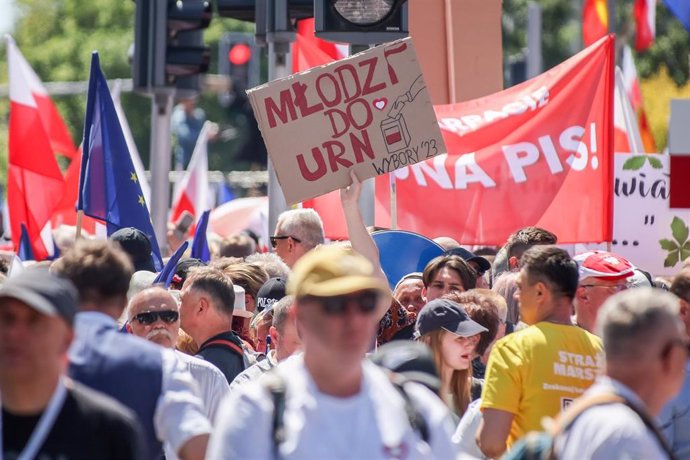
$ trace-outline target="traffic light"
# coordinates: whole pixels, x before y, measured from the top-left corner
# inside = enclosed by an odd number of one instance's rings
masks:
[[[135,41],[134,50],[133,73],[134,88],[140,92],[151,93],[172,88],[180,81],[181,87],[191,90],[198,90],[199,78],[188,78],[207,71],[210,60],[210,48],[203,44],[203,29],[207,28],[212,18],[212,9],[209,0],[136,0]]]
[[[358,45],[370,45],[382,43],[408,36],[408,17],[406,0],[314,0],[315,34],[321,39]]]
[[[510,57],[507,60],[507,65],[504,72],[504,76],[506,84],[506,88],[514,86],[527,80],[527,65],[526,63],[527,59],[525,51]]]
[[[246,90],[260,84],[260,51],[254,40],[254,35],[247,33],[231,32],[224,35],[221,39],[219,45],[219,73],[223,75],[229,75],[231,82],[231,92],[243,95]]]

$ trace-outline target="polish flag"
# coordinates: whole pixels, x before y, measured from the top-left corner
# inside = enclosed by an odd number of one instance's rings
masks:
[[[338,60],[348,56],[349,52],[347,45],[338,44],[317,38],[314,33],[314,18],[298,21],[296,39],[292,46],[293,64],[293,74]],[[331,239],[346,239],[348,235],[345,221],[340,202],[339,190],[334,191],[306,201],[302,203],[302,207],[314,209],[321,217],[324,225],[325,236]]]
[[[634,7],[634,14],[636,25],[635,49],[638,51],[643,51],[649,48],[654,41],[655,37],[656,5],[656,0],[635,0]]]
[[[46,226],[50,226],[50,218],[63,196],[65,186],[63,176],[56,160],[57,153],[74,159],[76,152],[68,131],[41,81],[20,52],[12,38],[7,36],[7,44],[10,96],[9,149],[9,161],[7,185],[7,198],[13,244],[18,247],[21,234],[21,223],[25,224],[31,245],[37,260],[43,260],[49,255],[48,246],[40,237]]]
[[[614,152],[619,153],[644,153],[636,117],[625,89],[621,69],[616,67],[615,81],[614,102]]]
[[[607,0],[584,0],[583,10],[582,35],[584,46],[587,47],[608,34],[608,13]]]
[[[207,152],[208,134],[211,123],[206,121],[199,135],[191,158],[187,169],[182,178],[175,188],[171,217],[170,218],[171,222],[176,222],[177,220],[185,210],[191,213],[195,218],[196,223],[207,208],[208,210],[208,156]]]
[[[657,153],[658,151],[648,122],[640,88],[640,84],[632,54],[630,47],[625,46],[623,50],[622,69],[622,74],[625,90],[629,98],[633,110],[637,117],[641,137],[644,149],[648,153]]]

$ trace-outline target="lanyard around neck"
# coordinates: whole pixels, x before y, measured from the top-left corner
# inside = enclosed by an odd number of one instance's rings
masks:
[[[58,415],[61,410],[65,400],[67,391],[63,378],[60,378],[56,388],[45,410],[41,416],[26,445],[17,458],[17,460],[31,460],[35,458],[40,448],[43,444],[54,425]],[[0,460],[3,460],[2,433],[2,419],[0,414]]]

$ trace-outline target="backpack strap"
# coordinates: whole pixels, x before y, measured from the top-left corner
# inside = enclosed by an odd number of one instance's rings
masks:
[[[645,411],[641,410],[625,398],[614,393],[609,392],[576,399],[561,416],[556,419],[554,424],[549,431],[551,432],[554,438],[567,430],[584,411],[594,406],[600,405],[617,403],[625,405],[635,412],[640,419],[653,434],[670,460],[675,460],[675,456],[669,447],[664,437],[659,430],[655,423]]]
[[[213,346],[218,347],[230,349],[241,356],[245,356],[244,355],[242,348],[233,342],[229,340],[225,339],[217,339],[210,341],[203,344],[199,351]]]
[[[414,431],[418,434],[425,443],[429,444],[430,438],[430,431],[427,422],[422,415],[414,402],[405,389],[405,383],[409,382],[409,380],[399,374],[389,372],[388,374],[391,382],[394,387],[403,398],[405,406],[404,408],[410,425]]]
[[[279,458],[279,447],[285,440],[284,414],[286,406],[286,386],[284,378],[274,369],[264,374],[261,382],[269,392],[273,403],[273,407],[271,429],[271,436],[273,455],[274,458]]]

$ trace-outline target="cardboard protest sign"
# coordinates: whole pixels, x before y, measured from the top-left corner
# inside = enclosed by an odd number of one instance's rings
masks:
[[[360,180],[390,172],[402,166],[414,164],[445,152],[445,147],[417,59],[411,39],[407,38],[373,48],[348,58],[271,82],[248,91],[250,101],[287,202],[294,203],[311,198],[350,184],[349,170],[354,169]]]

